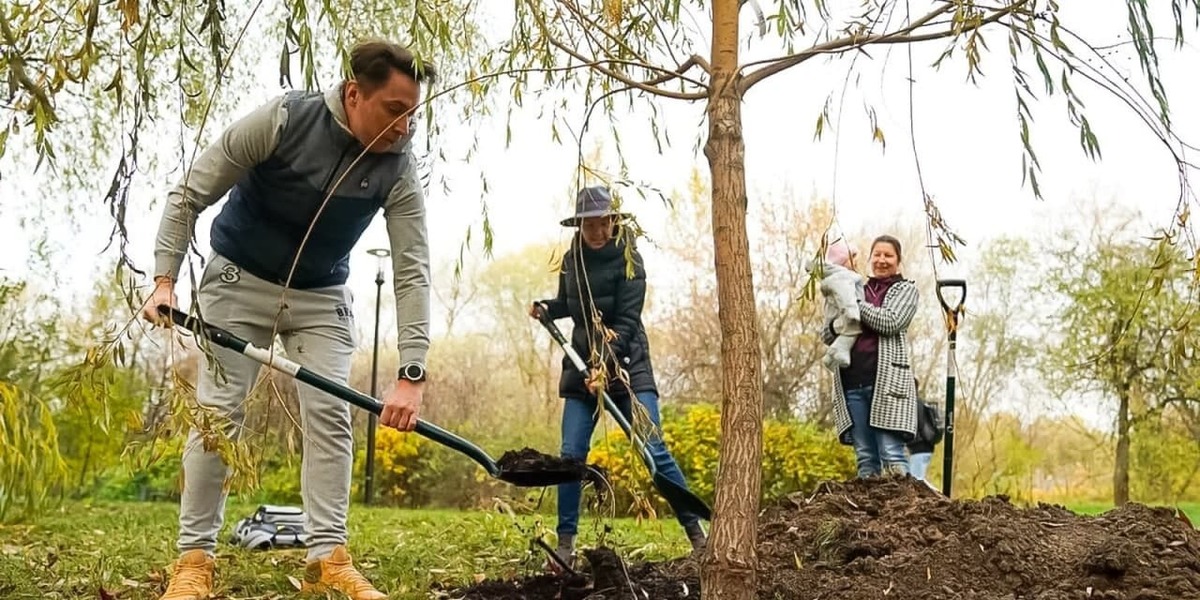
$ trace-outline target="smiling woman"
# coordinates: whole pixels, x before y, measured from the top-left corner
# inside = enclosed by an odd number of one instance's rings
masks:
[[[840,369],[833,386],[834,414],[840,441],[855,448],[859,477],[869,477],[890,472],[907,473],[908,466],[904,443],[913,439],[917,425],[916,394],[908,347],[907,330],[917,310],[918,294],[915,283],[904,278],[900,271],[902,248],[900,241],[891,235],[881,235],[873,241],[868,259],[873,274],[864,287],[864,299],[858,299],[862,331],[850,350],[850,364]],[[831,326],[822,330],[825,344],[831,344],[837,335]]]

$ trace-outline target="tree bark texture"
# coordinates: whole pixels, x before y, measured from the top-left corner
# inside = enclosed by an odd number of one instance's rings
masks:
[[[746,223],[747,205],[744,144],[737,79],[738,0],[713,1],[712,89],[707,111],[709,134],[705,147],[712,180],[712,222],[721,342],[722,402],[720,446],[712,529],[701,577],[702,597],[706,600],[752,600],[757,594],[757,517],[761,484],[762,430],[763,409],[761,351]]]

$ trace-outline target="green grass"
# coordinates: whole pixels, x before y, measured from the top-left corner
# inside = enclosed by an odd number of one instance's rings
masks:
[[[33,524],[0,526],[0,597],[6,600],[74,598],[137,600],[158,598],[168,566],[175,556],[177,505],[169,503],[73,503]],[[476,577],[513,577],[540,571],[545,555],[531,550],[530,538],[540,530],[553,546],[553,515],[515,515],[502,511],[469,511],[405,510],[353,506],[350,515],[350,549],[361,570],[392,598],[429,598],[432,584],[456,586],[472,583]],[[299,581],[303,570],[304,550],[249,551],[234,547],[226,541],[234,521],[253,512],[254,504],[230,504],[218,547],[216,591],[219,597],[245,599],[295,598],[296,590],[289,576]],[[638,523],[630,519],[608,519],[604,523],[584,517],[579,545],[594,546],[603,532],[607,544],[638,558],[656,560],[684,555],[690,547],[677,523],[666,518]]]
[[[1112,503],[1094,502],[1073,502],[1065,504],[1066,507],[1076,513],[1087,515],[1093,515],[1103,513],[1113,509]],[[1176,508],[1185,514],[1193,525],[1200,526],[1200,502],[1182,502],[1175,505],[1162,505]],[[1149,504],[1153,506],[1160,506],[1153,503]]]

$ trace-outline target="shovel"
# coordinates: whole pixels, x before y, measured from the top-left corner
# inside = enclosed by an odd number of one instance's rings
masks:
[[[687,488],[659,473],[645,441],[634,432],[632,426],[620,411],[606,391],[601,390],[599,395],[606,410],[618,424],[625,434],[633,443],[650,473],[655,486],[663,497],[674,507],[683,508],[705,520],[711,521],[711,509],[706,503]],[[573,364],[586,379],[589,375],[589,368],[577,352],[565,338],[560,330],[549,318],[543,307],[538,304],[537,317],[539,321],[568,356]]]
[[[485,469],[489,476],[517,486],[544,487],[582,480],[588,472],[585,464],[525,450],[518,452],[508,452],[497,462],[478,446],[457,435],[419,418],[414,431],[424,437],[467,456]],[[174,323],[223,347],[240,353],[317,389],[324,391],[378,416],[382,413],[383,404],[375,399],[324,377],[288,359],[256,346],[221,328],[207,324],[176,309],[159,304],[158,313],[170,317]]]
[[[942,492],[946,497],[950,497],[953,478],[954,421],[954,407],[957,371],[956,354],[956,342],[958,326],[963,310],[967,289],[965,279],[942,279],[937,281],[936,294],[945,313],[948,336],[947,370],[943,470]],[[960,289],[957,304],[950,304],[943,293],[943,289]]]

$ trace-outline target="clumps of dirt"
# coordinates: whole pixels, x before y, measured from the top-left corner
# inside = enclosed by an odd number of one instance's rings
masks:
[[[547,486],[573,481],[593,482],[598,484],[604,480],[605,472],[596,465],[589,465],[584,460],[553,456],[527,447],[520,450],[506,452],[496,461],[499,469],[499,478],[519,486]]]
[[[575,600],[585,598],[592,587],[589,579],[583,576],[560,575],[539,575],[516,581],[504,581],[486,580],[466,590],[453,591],[448,594],[438,594],[439,598],[445,597],[467,599],[507,600],[550,599]]]
[[[917,481],[904,477],[823,484],[813,495],[793,495],[764,509],[760,514],[758,532],[758,598],[778,600],[994,600],[1158,600],[1200,598],[1200,534],[1171,510],[1134,504],[1097,516],[1079,516],[1060,506],[1042,504],[1022,509],[1001,496],[975,501],[949,500]],[[625,563],[608,548],[585,552],[578,569],[587,580],[541,575],[518,581],[490,582],[456,591],[451,597],[466,600],[505,600],[550,598],[632,599],[679,600],[699,598],[700,565],[689,557],[661,563]]]

